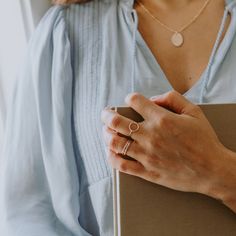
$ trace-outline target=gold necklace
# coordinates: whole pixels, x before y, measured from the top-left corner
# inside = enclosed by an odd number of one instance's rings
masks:
[[[194,23],[203,12],[207,6],[209,4],[210,0],[206,0],[206,1],[202,7],[197,14],[197,15],[194,16],[189,23],[186,24],[178,30],[175,30],[170,27],[169,26],[165,24],[161,21],[148,10],[139,0],[136,0],[138,4],[143,10],[147,13],[156,21],[163,27],[169,31],[173,32],[174,33],[171,38],[171,40],[172,44],[176,47],[181,47],[184,43],[184,37],[182,33],[184,30]]]

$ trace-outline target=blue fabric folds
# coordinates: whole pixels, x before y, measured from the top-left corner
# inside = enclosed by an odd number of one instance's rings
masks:
[[[31,236],[88,235],[78,223],[80,209],[78,199],[79,183],[74,154],[71,127],[72,105],[72,74],[70,44],[67,33],[62,7],[54,7],[45,16],[31,41],[27,60],[17,81],[9,113],[9,118],[7,122],[6,133],[1,161],[0,192],[0,207],[1,211],[0,230],[2,236]]]

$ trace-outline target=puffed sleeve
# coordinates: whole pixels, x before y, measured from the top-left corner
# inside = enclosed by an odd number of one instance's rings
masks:
[[[50,9],[41,22],[31,40],[26,61],[16,82],[7,117],[6,131],[0,166],[0,234],[6,236],[85,236],[90,235],[80,225],[78,221],[80,211],[79,200],[79,178],[73,146],[74,142],[72,128],[73,81],[71,59],[71,47],[67,30],[66,15],[66,8],[57,6]]]

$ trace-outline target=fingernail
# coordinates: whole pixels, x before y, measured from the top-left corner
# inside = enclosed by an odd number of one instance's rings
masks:
[[[163,95],[158,95],[151,97],[150,100],[155,100],[161,97]]]
[[[150,100],[154,100],[158,98],[158,96],[154,96],[150,98]]]

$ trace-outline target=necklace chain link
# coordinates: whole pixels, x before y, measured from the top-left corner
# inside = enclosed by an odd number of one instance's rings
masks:
[[[154,16],[150,10],[145,7],[143,3],[142,3],[138,0],[136,0],[138,4],[139,6],[140,4],[140,8],[141,6],[143,10],[147,13],[156,21],[162,26],[168,30],[174,33],[180,33],[182,32],[187,28],[194,23],[203,12],[204,10],[207,6],[211,0],[206,0],[206,1],[197,14],[192,18],[190,22],[186,24],[178,30],[175,30],[170,27],[164,23],[159,19],[155,16]]]

